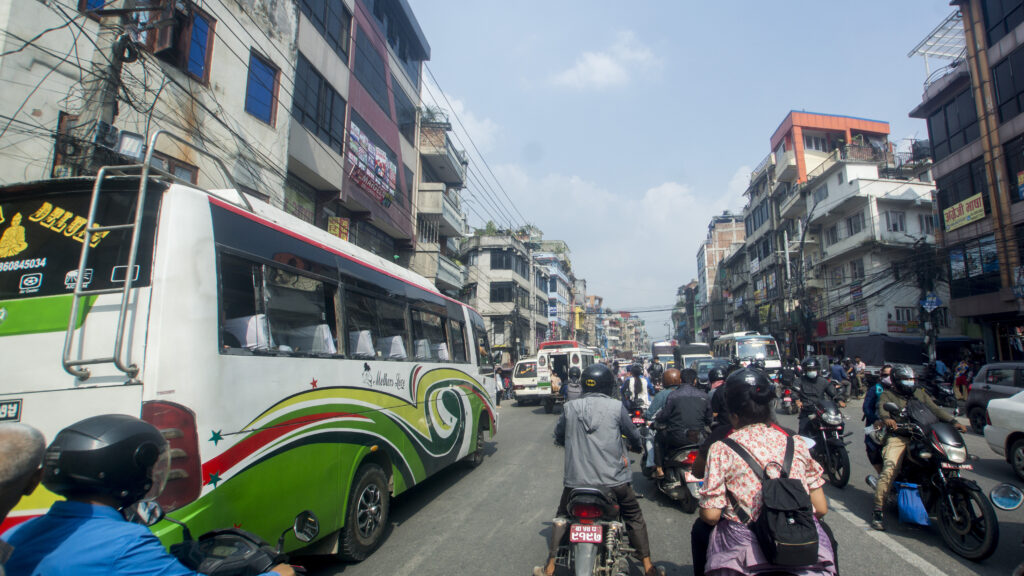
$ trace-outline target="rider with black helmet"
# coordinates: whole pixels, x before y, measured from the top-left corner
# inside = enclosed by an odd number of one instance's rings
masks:
[[[726,379],[726,372],[722,367],[714,366],[708,371],[709,398],[713,419],[713,425],[730,425],[725,404],[724,386],[723,385]]]
[[[579,487],[603,487],[616,499],[628,531],[631,544],[643,562],[646,574],[651,575],[657,573],[651,560],[647,528],[635,494],[630,483],[632,477],[628,455],[621,439],[625,437],[633,451],[639,452],[642,446],[641,436],[622,403],[611,397],[615,384],[615,377],[605,365],[597,363],[584,368],[581,378],[583,394],[579,399],[566,403],[555,428],[555,444],[565,446],[564,487],[552,529],[548,561],[545,567],[534,567],[534,576],[550,575],[554,573],[557,550],[568,527],[565,519],[568,515],[566,507],[571,489]]]
[[[581,369],[577,366],[573,366],[569,368],[567,381],[563,385],[561,390],[567,403],[580,397],[582,393],[582,386],[580,382],[581,376]]]
[[[802,362],[803,373],[797,392],[797,405],[800,410],[798,419],[799,423],[798,430],[801,435],[808,435],[809,416],[813,413],[815,403],[827,397],[837,402],[840,407],[845,407],[845,403],[840,398],[834,386],[825,378],[821,374],[821,365],[817,358],[810,356]]]
[[[928,410],[940,421],[950,423],[961,432],[966,432],[966,427],[956,421],[955,417],[936,405],[929,395],[922,388],[918,387],[913,370],[907,366],[899,365],[892,368],[890,383],[883,391],[877,402],[877,417],[890,429],[896,428],[898,423],[884,407],[886,403],[894,403],[899,409],[908,408],[908,411]],[[883,510],[888,490],[897,473],[903,453],[908,445],[901,436],[889,434],[882,451],[883,465],[876,485],[874,508],[871,524],[876,530],[885,530]]]
[[[10,574],[68,574],[83,575],[156,574],[175,576],[199,574],[188,569],[166,551],[158,539],[144,526],[126,521],[122,513],[137,501],[154,499],[160,495],[168,475],[170,458],[167,440],[154,426],[131,416],[112,414],[87,418],[60,431],[47,449],[44,458],[43,486],[68,499],[54,503],[46,514],[15,527],[4,535],[4,540],[16,547],[5,567]],[[294,575],[294,569],[281,563],[266,575]]]

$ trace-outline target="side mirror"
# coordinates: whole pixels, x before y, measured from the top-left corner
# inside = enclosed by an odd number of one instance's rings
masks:
[[[319,533],[319,522],[317,516],[309,510],[305,510],[296,516],[293,526],[293,532],[297,540],[304,543],[308,543],[315,539]]]
[[[164,519],[165,513],[160,504],[154,501],[140,501],[124,509],[123,514],[127,521],[150,527]]]
[[[888,412],[893,415],[898,415],[901,411],[898,405],[892,402],[887,402],[883,404],[883,408]]]
[[[996,507],[1002,510],[1011,511],[1020,507],[1024,501],[1024,492],[1012,484],[1004,483],[993,488],[989,495],[992,502]]]

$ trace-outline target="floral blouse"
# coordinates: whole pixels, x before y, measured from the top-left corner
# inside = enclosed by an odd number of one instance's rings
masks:
[[[723,442],[715,442],[709,450],[704,485],[701,491],[700,507],[710,509],[723,509],[723,517],[739,522],[726,494],[726,488],[752,519],[759,516],[762,504],[760,480],[750,468],[746,461]],[[764,469],[766,462],[784,462],[787,434],[767,425],[759,424],[743,427],[728,436],[745,448]],[[800,437],[794,436],[794,455],[789,477],[799,479],[808,492],[824,485],[823,469],[810,455],[807,445]],[[768,474],[777,477],[779,466],[768,466]]]

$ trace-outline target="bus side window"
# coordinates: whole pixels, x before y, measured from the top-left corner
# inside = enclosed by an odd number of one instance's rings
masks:
[[[269,349],[271,344],[261,295],[262,291],[262,266],[233,255],[221,253],[219,257],[219,346],[222,351],[233,349],[264,350]]]
[[[271,266],[264,266],[266,313],[270,330],[271,342],[280,352],[291,352],[321,354],[337,354],[334,335],[331,327],[334,323],[333,306],[328,306],[328,302],[333,300],[333,287],[328,287],[321,281]]]
[[[344,325],[347,332],[347,352],[349,357],[373,359],[377,354],[375,347],[376,340],[379,333],[377,324],[376,311],[377,300],[368,296],[349,290],[344,290]]]
[[[452,362],[467,363],[466,341],[463,323],[455,320],[449,320],[450,349]]]
[[[408,330],[406,318],[406,307],[402,304],[395,304],[393,300],[378,300],[377,304],[380,327],[382,337],[378,343],[378,353],[382,359],[393,360],[408,360]]]
[[[411,312],[414,359],[418,360],[439,361],[446,362],[450,360],[448,345],[444,333],[444,326],[443,319],[435,314],[415,309]]]

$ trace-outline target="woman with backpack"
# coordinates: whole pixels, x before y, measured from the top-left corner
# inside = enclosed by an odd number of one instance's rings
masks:
[[[700,517],[706,524],[715,526],[708,549],[704,574],[711,575],[755,574],[765,572],[783,572],[804,576],[831,576],[837,574],[833,544],[829,533],[817,519],[827,513],[827,502],[822,486],[826,483],[822,468],[811,457],[807,446],[802,439],[790,436],[772,426],[772,401],[774,394],[770,380],[759,370],[743,370],[727,380],[723,391],[735,431],[724,440],[712,444],[708,454],[700,505]]]

